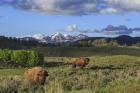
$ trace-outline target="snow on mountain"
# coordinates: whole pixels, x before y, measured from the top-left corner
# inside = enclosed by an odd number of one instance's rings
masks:
[[[24,38],[20,38],[20,40],[31,41],[35,41],[37,40],[32,37],[22,37]]]
[[[45,35],[41,34],[36,34],[32,36],[34,37],[33,38],[37,39],[38,40],[43,40],[45,37]]]
[[[60,33],[57,33],[51,36],[51,40],[55,42],[63,42],[65,39],[64,35]]]
[[[49,36],[46,36],[42,34],[37,34],[33,35],[33,37],[34,38],[40,42],[42,42],[46,43],[50,41],[51,40]]]
[[[82,34],[78,34],[80,35],[75,36],[76,40],[80,40],[88,38],[88,36]]]
[[[52,43],[65,42],[73,42],[79,40],[88,38],[88,36],[81,34],[80,34],[76,36],[74,36],[67,34],[56,33],[50,36],[48,36],[41,34],[36,34],[31,37],[25,37],[24,40],[36,40],[43,43]]]
[[[73,41],[74,37],[70,35],[66,34],[64,34],[64,36],[67,42],[68,41]]]

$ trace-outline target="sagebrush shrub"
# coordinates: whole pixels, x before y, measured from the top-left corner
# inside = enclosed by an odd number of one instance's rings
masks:
[[[0,59],[5,62],[10,61],[18,64],[24,66],[30,66],[43,65],[44,61],[44,59],[43,55],[37,52],[38,51],[30,50],[14,50],[4,49],[0,49]]]

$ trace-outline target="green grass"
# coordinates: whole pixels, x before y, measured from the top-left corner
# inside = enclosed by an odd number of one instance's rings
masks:
[[[93,47],[77,48],[59,47],[50,47],[42,48],[44,47],[38,48],[36,48],[34,49],[44,54],[45,56],[50,57],[79,57],[83,56],[83,57],[87,56],[85,57],[96,56],[105,56],[120,55],[125,55],[136,56],[140,56],[140,48],[123,47],[115,47],[104,46],[100,47]]]
[[[88,90],[83,90],[77,91],[75,90],[69,93],[96,93],[94,91]]]
[[[140,57],[124,55],[117,55],[115,56],[100,56],[90,57],[91,60],[89,65],[85,68],[81,70],[81,69],[78,68],[74,69],[67,65],[63,66],[52,67],[48,67],[46,68],[49,73],[49,77],[48,77],[44,87],[46,92],[44,93],[139,93],[140,91]],[[1,85],[0,87],[0,91],[4,91],[8,93],[6,90],[9,89],[9,91],[14,88],[11,85],[11,83],[15,82],[14,89],[16,89],[23,92],[23,88],[25,90],[29,90],[24,92],[27,93],[32,93],[34,89],[31,87],[26,87],[29,86],[22,83],[19,83],[19,81],[12,81],[8,78],[11,77],[16,77],[22,78],[23,73],[25,69],[0,69],[0,77],[4,79],[0,79],[1,80],[3,80],[2,85],[4,84],[6,88],[1,88]],[[65,61],[64,62],[70,61],[75,59],[70,57],[68,58],[64,57],[46,57],[46,62],[52,61],[57,62]],[[22,80],[20,80],[20,82],[22,82]]]
[[[129,66],[133,67],[134,66],[139,67],[140,65],[140,57],[135,56],[123,55],[114,55],[112,56],[96,56],[90,57],[89,56],[90,60],[88,67],[92,67],[96,66],[101,67],[110,67],[108,66],[113,67],[131,67]],[[55,65],[55,62],[63,62],[65,63],[74,61],[76,58],[72,57],[45,57],[45,61],[46,63],[49,62],[53,63],[53,61]]]
[[[46,55],[45,59],[45,63],[48,64],[54,64],[51,66],[47,66],[46,68],[49,74],[49,76],[46,80],[44,88],[46,93],[140,93],[140,49],[138,48],[131,48],[111,47],[100,47],[96,48],[43,48],[38,50],[40,51]],[[20,68],[18,69],[0,69],[0,93],[12,93],[13,90],[18,91],[18,93],[31,93],[35,90],[35,86],[33,85],[28,84],[29,82],[24,81],[23,76],[23,74],[26,68]],[[88,65],[83,69],[77,68],[73,69],[70,65],[65,65],[61,64],[61,62],[68,63],[66,62],[71,62],[77,58],[77,56],[82,56],[86,57],[86,56],[90,58],[90,61]],[[35,93],[45,93],[41,92],[40,88],[38,88]]]
[[[140,72],[137,71],[140,69],[133,67],[135,68],[112,69],[108,68],[104,69],[100,68],[101,69],[94,69],[86,68],[82,70],[77,68],[78,69],[73,69],[69,67],[60,67],[58,68],[49,68],[48,71],[50,76],[48,77],[44,87],[46,91],[45,93],[139,93],[140,91],[140,78],[138,75]],[[13,89],[13,87],[12,83],[14,82],[14,89],[23,90],[30,88],[31,88],[28,92],[26,90],[26,93],[33,93],[31,87],[27,87],[28,85],[25,86],[20,79],[23,76],[16,76],[15,79],[17,80],[9,79],[9,77],[5,77],[4,77],[4,75],[1,83],[3,84],[0,84],[1,85],[5,85],[6,89],[10,89]],[[5,88],[1,88],[1,86],[0,86],[0,90],[1,92]],[[7,90],[5,90],[5,93],[8,93]],[[15,75],[15,73],[11,73],[11,74]],[[10,76],[11,77],[15,78],[14,77],[14,76]],[[22,82],[19,82],[20,80]],[[17,71],[19,70],[18,68]],[[7,71],[6,69],[5,71]],[[18,79],[19,81],[17,81]],[[21,73],[22,75],[22,72]]]
[[[0,69],[0,76],[10,76],[19,75],[23,75],[24,71],[24,69]]]
[[[140,93],[140,81],[136,81],[130,80],[131,81],[123,80],[119,80],[121,81],[116,81],[112,82],[108,85],[100,89],[102,90],[99,90],[103,93]]]

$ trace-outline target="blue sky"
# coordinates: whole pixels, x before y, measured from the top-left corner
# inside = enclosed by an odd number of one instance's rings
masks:
[[[0,3],[0,35],[11,36],[19,37],[32,35],[40,33],[42,34],[49,35],[53,34],[57,32],[63,33],[66,34],[71,34],[73,35],[82,33],[91,36],[113,36],[120,35],[124,34],[134,36],[140,36],[140,14],[140,10],[137,9],[140,7],[136,7],[136,5],[140,5],[140,1],[138,0],[123,0],[128,2],[125,2],[121,2],[121,0],[117,0],[115,1],[119,1],[114,4],[110,4],[112,0],[110,0],[109,5],[108,2],[105,8],[99,3],[105,3],[98,0],[101,2],[91,2],[97,0],[85,0],[85,3],[81,0],[76,0],[79,2],[72,2],[72,0],[68,1],[64,0],[37,0],[41,2],[35,2],[35,5],[33,5],[35,0],[27,0],[33,2],[29,5],[27,4],[31,2],[26,2],[26,0],[24,0],[26,4],[18,4],[23,0],[1,0]],[[133,6],[130,5],[130,7],[126,6],[126,9],[121,7],[121,4],[124,3],[125,6],[129,2],[127,1],[131,1],[130,4],[136,4]],[[67,8],[67,6],[76,6],[77,5],[79,5],[79,9],[77,9],[78,7]],[[101,9],[95,9],[94,5],[96,5],[96,7],[101,7]],[[85,8],[85,4],[87,5],[88,3],[88,8]],[[62,4],[68,4],[65,6],[62,7]],[[89,5],[89,2],[94,4]],[[137,30],[131,30],[134,29],[137,28]],[[37,8],[32,8],[35,7],[38,6]],[[107,0],[102,0],[102,1],[106,1]],[[83,7],[82,5],[84,5],[84,9]],[[111,27],[109,26],[107,25],[111,25]],[[119,26],[122,25],[123,27]]]

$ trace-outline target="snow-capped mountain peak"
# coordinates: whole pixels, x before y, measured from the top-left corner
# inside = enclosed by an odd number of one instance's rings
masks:
[[[33,37],[34,38],[40,42],[47,43],[51,40],[49,36],[45,36],[44,34],[37,34],[33,35]]]
[[[37,39],[38,40],[42,40],[46,37],[45,36],[44,34],[36,34],[32,36],[34,37],[33,38]]]
[[[73,40],[74,38],[74,37],[68,34],[64,34],[65,39],[68,40]]]
[[[63,42],[65,40],[64,35],[60,33],[57,33],[51,36],[51,40],[54,42]]]
[[[88,38],[88,36],[81,34],[74,36],[67,34],[56,33],[50,36],[47,36],[43,34],[36,34],[31,37],[32,38],[40,42],[47,43],[53,43],[66,42],[73,42],[79,40]],[[29,36],[28,38],[30,39]]]
[[[61,35],[63,34],[56,32],[58,33],[56,33],[51,36],[52,38],[59,37],[64,37],[64,35]]]
[[[81,34],[80,34],[75,37],[79,40],[88,38],[88,36]]]
[[[68,34],[64,34],[64,38],[65,37],[71,36]]]

